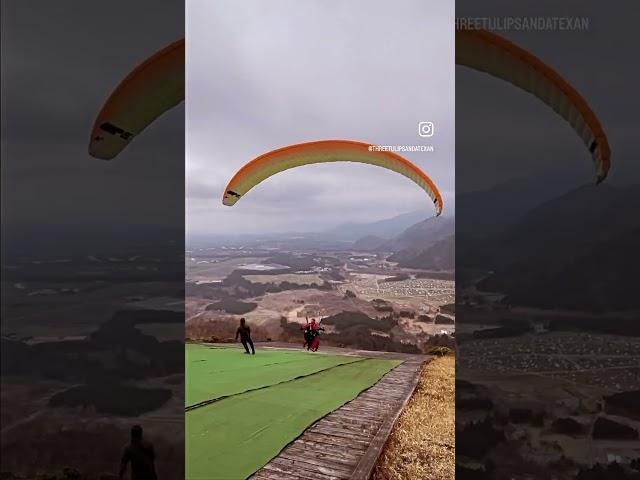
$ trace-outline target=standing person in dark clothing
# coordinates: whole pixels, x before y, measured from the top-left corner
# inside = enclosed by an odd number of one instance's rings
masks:
[[[157,480],[157,475],[155,469],[155,454],[153,446],[150,442],[143,440],[143,431],[141,425],[134,425],[131,430],[131,443],[125,447],[121,462],[119,476],[123,478],[127,468],[127,464],[131,462],[131,480]]]
[[[304,338],[304,342],[303,349],[305,346],[307,350],[309,350],[311,345],[312,337],[312,332],[308,317],[306,317],[306,324],[301,327],[304,333],[303,332]]]
[[[235,341],[237,341],[239,336],[243,345],[245,349],[245,353],[248,354],[250,353],[249,346],[251,347],[251,354],[255,354],[255,350],[250,334],[250,327],[246,325],[245,318],[240,318],[240,325],[237,330],[236,333]]]

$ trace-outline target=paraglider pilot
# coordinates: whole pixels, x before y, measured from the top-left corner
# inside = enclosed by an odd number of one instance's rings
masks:
[[[304,346],[306,346],[307,350],[317,351],[319,343],[317,338],[319,334],[320,330],[324,330],[324,328],[320,327],[313,317],[310,323],[308,317],[305,318],[307,322],[302,328],[304,332],[304,337],[305,341]]]

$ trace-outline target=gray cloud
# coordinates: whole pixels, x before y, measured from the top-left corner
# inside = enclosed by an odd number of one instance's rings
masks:
[[[187,93],[187,226],[191,233],[225,231],[231,227],[240,232],[263,232],[322,229],[346,221],[374,220],[422,208],[429,199],[407,179],[381,169],[359,165],[320,165],[284,172],[259,186],[233,208],[222,207],[216,191],[210,198],[198,184],[222,188],[240,166],[261,153],[289,144],[320,139],[351,139],[386,145],[434,144],[437,152],[405,155],[424,169],[444,192],[454,191],[454,123],[453,6],[434,1],[370,2],[336,2],[276,0],[270,3],[192,0],[188,3],[187,20],[188,59]],[[419,121],[434,121],[437,134],[428,142],[417,135]],[[446,209],[454,201],[447,192]]]
[[[184,107],[179,107],[158,120],[119,157],[109,163],[93,159],[87,153],[88,136],[96,115],[108,95],[129,71],[152,53],[184,35],[184,2],[175,0],[160,3],[149,0],[132,2],[117,0],[109,3],[108,8],[97,8],[95,2],[60,1],[2,2],[2,167],[3,224],[48,226],[71,225],[128,228],[133,225],[182,227],[184,217],[183,161],[184,157]]]
[[[640,81],[640,65],[630,59],[636,57],[635,44],[629,38],[629,32],[634,31],[640,20],[638,9],[625,9],[624,14],[607,3],[592,1],[557,2],[550,0],[517,3],[501,0],[478,2],[471,0],[457,0],[456,7],[458,17],[502,17],[507,16],[587,17],[591,20],[587,31],[508,31],[501,34],[532,52],[559,72],[581,93],[601,120],[612,148],[612,167],[607,181],[613,184],[637,183],[640,176],[636,143],[638,128],[637,112],[640,107],[640,97],[634,93]],[[589,154],[577,136],[565,122],[537,99],[501,81],[461,67],[456,68],[456,192],[480,190],[516,177],[531,175],[567,174],[575,186],[595,181],[595,176]]]

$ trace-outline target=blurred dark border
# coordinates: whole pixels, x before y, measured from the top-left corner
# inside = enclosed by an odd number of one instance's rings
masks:
[[[640,302],[637,293],[637,272],[640,267],[640,168],[636,156],[639,97],[633,93],[640,80],[640,65],[634,61],[635,42],[628,41],[640,18],[638,10],[594,1],[541,2],[456,1],[456,17],[475,20],[542,59],[580,92],[602,123],[612,149],[610,177],[597,187],[590,153],[567,123],[537,98],[496,78],[458,66],[456,73],[456,275],[457,344],[456,427],[457,479],[628,479],[640,477]],[[547,18],[549,28],[522,29],[513,27],[513,19]],[[577,18],[588,28],[565,28]]]
[[[183,378],[184,358],[184,106],[179,106],[158,119],[117,158],[107,163],[90,157],[86,149],[95,116],[111,91],[130,70],[159,49],[185,35],[185,6],[183,1],[90,2],[2,1],[2,431],[1,438],[2,478],[115,478],[132,425],[142,425],[145,439],[154,445],[159,478],[184,478]]]

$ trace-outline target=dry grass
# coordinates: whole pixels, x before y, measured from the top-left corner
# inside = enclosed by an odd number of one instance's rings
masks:
[[[373,480],[453,480],[455,473],[455,356],[449,355],[434,359],[424,367],[417,388],[391,434],[374,472]]]

